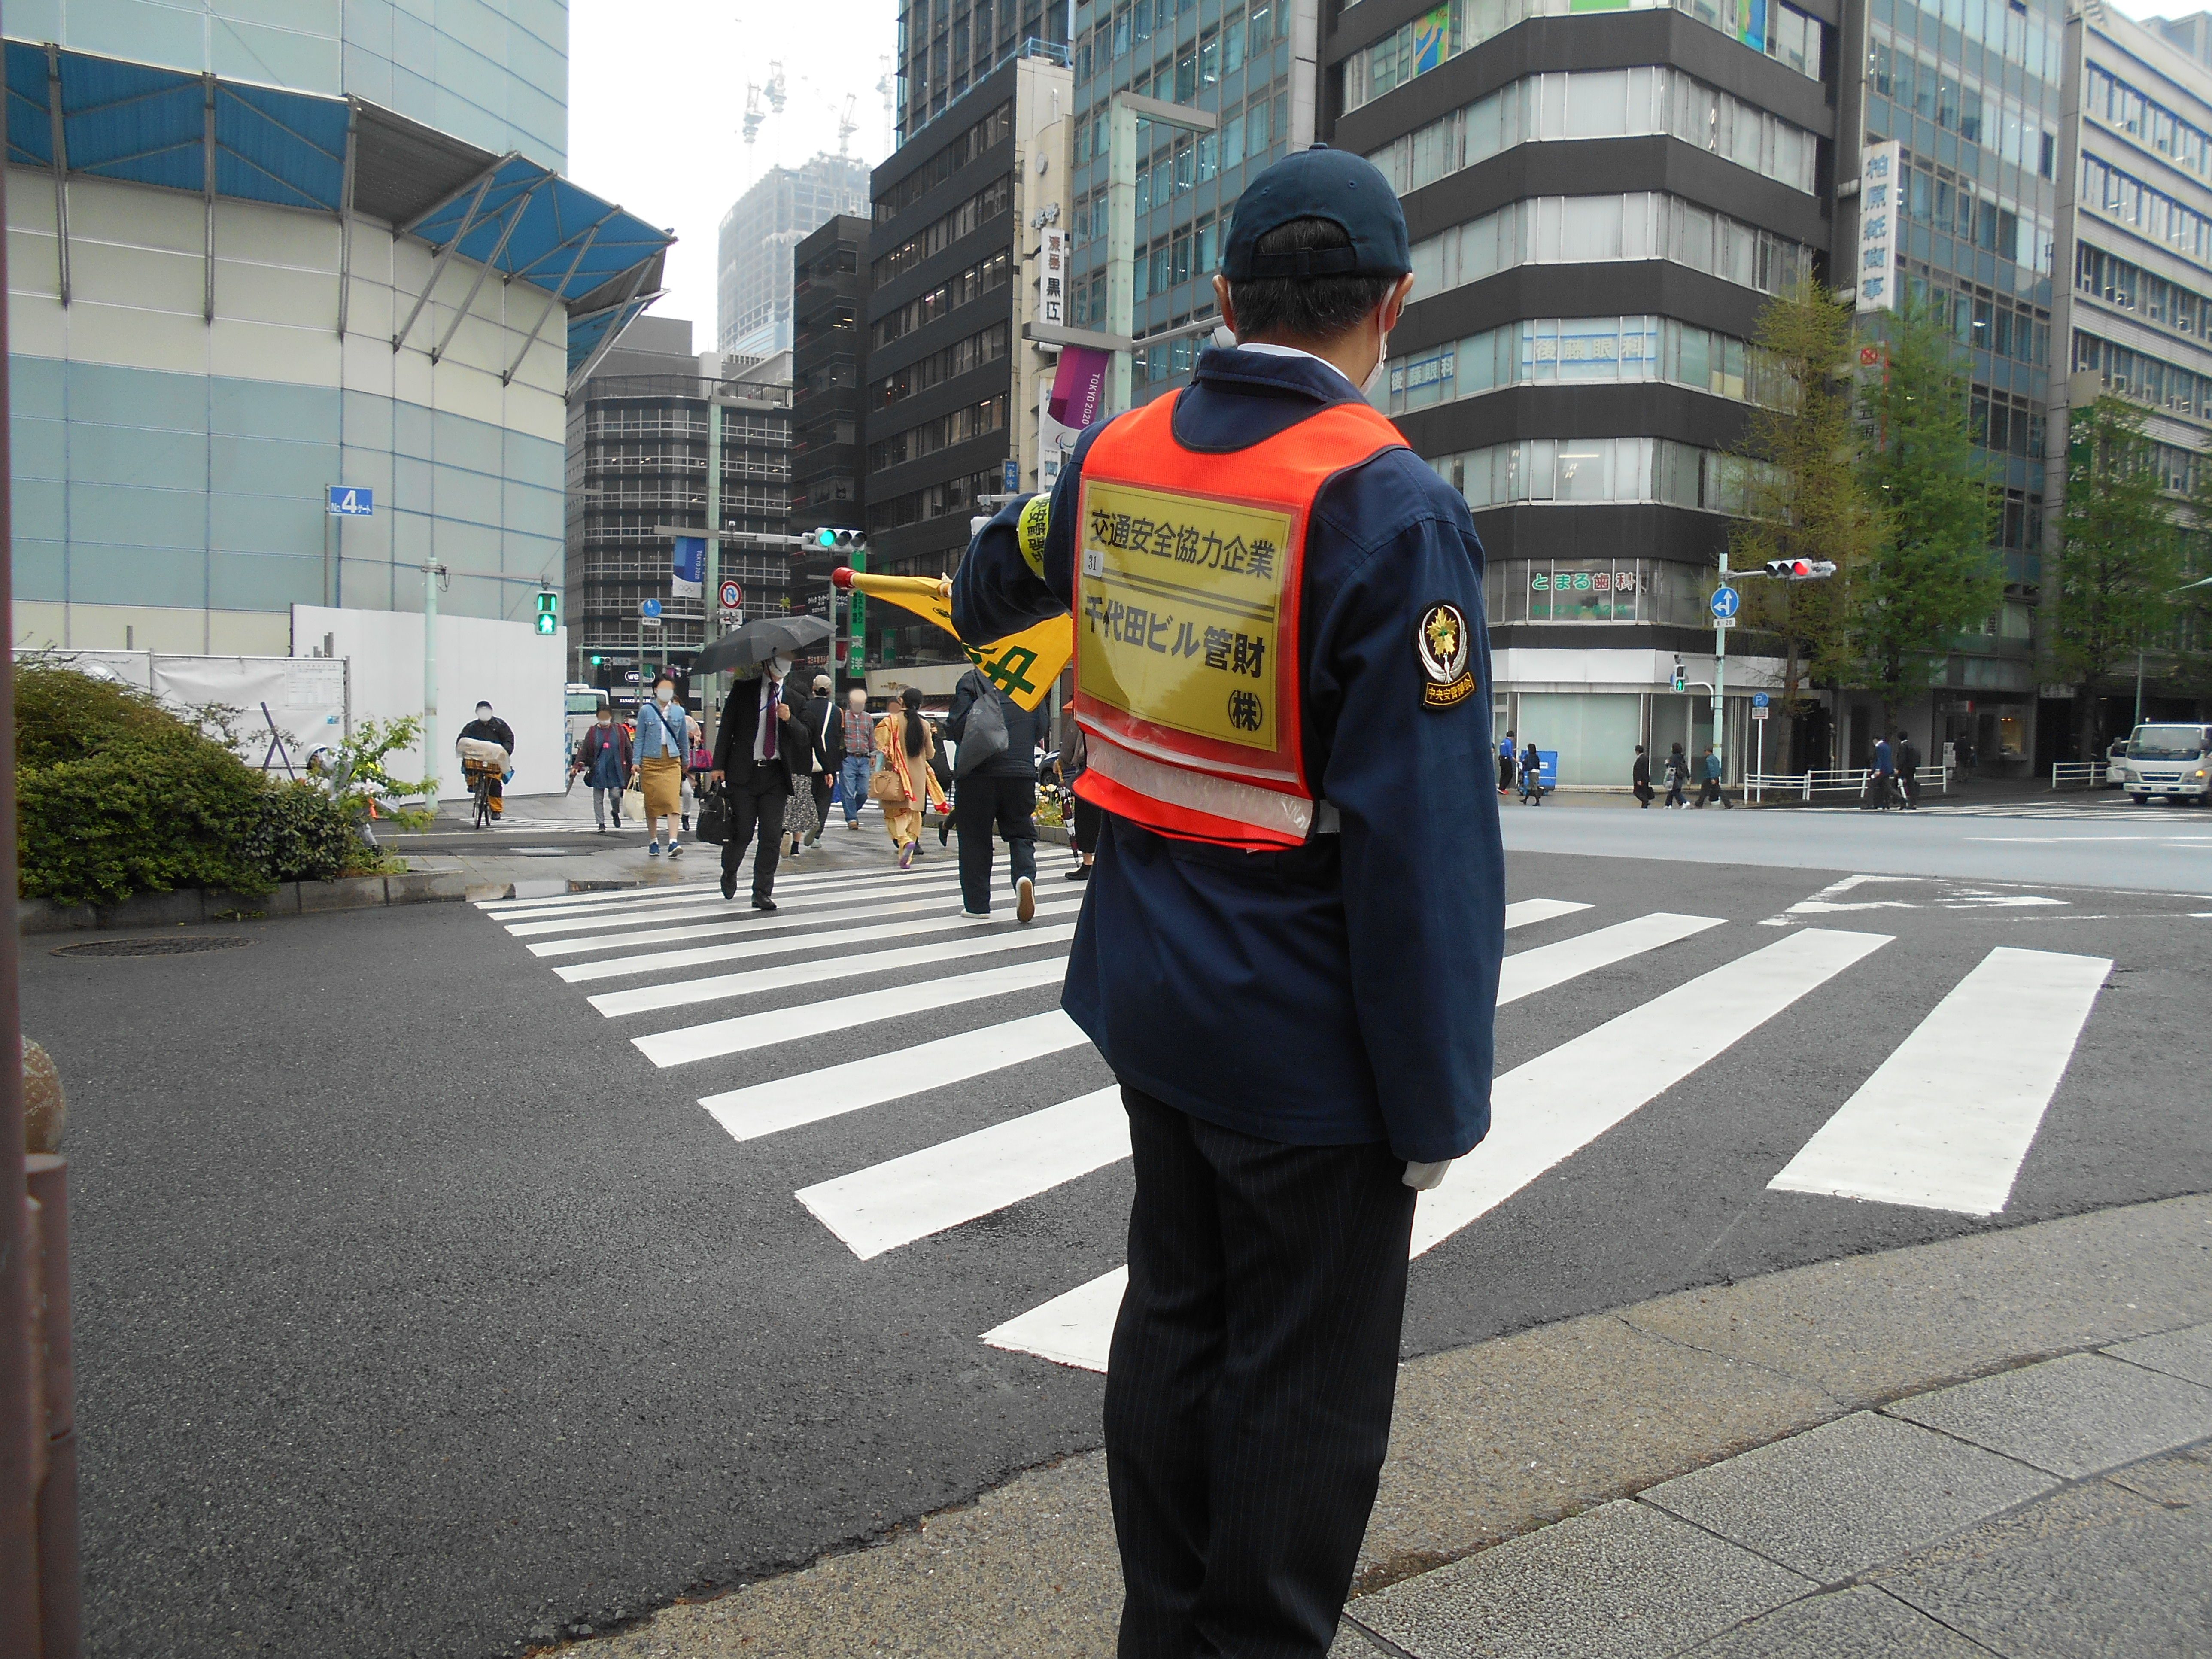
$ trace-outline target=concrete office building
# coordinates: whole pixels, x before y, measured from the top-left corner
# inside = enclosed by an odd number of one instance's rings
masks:
[[[674,591],[675,535],[688,531],[703,536],[709,523],[709,467],[719,459],[720,525],[728,536],[717,551],[718,576],[739,584],[742,613],[781,612],[791,603],[793,560],[781,540],[788,533],[789,424],[788,354],[747,364],[712,351],[694,355],[689,321],[647,316],[633,323],[572,396],[568,410],[568,481],[566,568],[569,595],[570,680],[607,688],[618,702],[635,698],[639,665],[685,672],[701,646],[711,593],[678,595]],[[661,606],[659,627],[641,626],[641,604],[651,599]]]
[[[982,497],[1036,485],[1040,402],[1054,366],[1040,316],[1042,247],[1066,217],[1071,82],[1055,49],[1024,50],[983,76],[874,172],[867,283],[862,482],[872,571],[933,576],[956,568]],[[949,691],[966,662],[951,637],[887,605],[872,609],[866,661],[873,684],[886,672],[931,692]]]
[[[1288,152],[1316,138],[1316,0],[1139,0],[1135,5],[1089,0],[1075,9],[1071,249],[1073,325],[1096,331],[1107,329],[1108,106],[1117,91],[1201,110],[1218,118],[1215,132],[1198,134],[1139,120],[1136,169],[1133,327],[1139,345],[1132,356],[1131,400],[1140,404],[1184,381],[1216,308],[1211,283],[1234,206],[1247,180]],[[1346,30],[1379,21],[1389,0],[1370,0],[1365,9],[1343,14]]]
[[[773,167],[745,191],[724,216],[719,228],[717,266],[717,348],[728,356],[760,359],[793,346],[793,254],[799,240],[833,216],[866,213],[868,170],[859,160],[823,154],[796,168]]]
[[[1438,10],[1369,0],[1343,12],[1322,55],[1335,143],[1371,155],[1402,194],[1418,287],[1393,342],[1382,404],[1417,451],[1466,495],[1488,556],[1486,592],[1496,679],[1495,727],[1558,753],[1561,784],[1625,786],[1636,744],[1698,752],[1715,738],[1707,694],[1670,690],[1678,653],[1694,680],[1712,678],[1712,641],[1705,602],[1734,505],[1720,453],[1740,439],[1757,385],[1747,347],[1766,297],[1826,264],[1833,108],[1833,20],[1771,0],[1750,12],[1630,4],[1600,11],[1557,0]],[[1723,746],[1736,761],[1749,732],[1745,690],[1772,681],[1775,663],[1734,658]]]
[[[521,620],[541,583],[560,584],[564,385],[599,343],[652,294],[667,237],[559,177],[566,150],[566,9],[556,0],[460,1],[429,23],[389,3],[297,7],[22,0],[8,7],[9,276],[16,643],[283,655],[292,604],[419,610],[427,562],[446,567],[448,613]],[[374,491],[374,516],[332,520],[325,489],[339,483]]]
[[[2068,160],[2057,188],[2057,271],[2070,274],[2053,299],[2055,372],[2046,449],[2051,516],[2062,506],[2070,411],[2107,391],[2145,405],[2160,476],[2177,499],[2188,491],[2212,430],[2212,21],[2206,15],[2137,23],[2103,7],[2071,15],[2065,23],[2066,108],[2059,153]],[[2040,704],[2037,767],[2074,756],[2078,713],[2070,697]],[[2166,683],[2162,659],[2151,656],[2142,709],[2146,719],[2196,719],[2203,706],[2183,688]],[[2133,687],[2108,688],[2100,732],[2124,732],[2135,717]]]

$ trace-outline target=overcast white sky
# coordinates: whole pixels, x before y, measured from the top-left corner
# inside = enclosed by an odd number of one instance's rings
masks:
[[[858,98],[849,152],[873,165],[887,155],[885,101],[876,88],[896,41],[896,0],[570,0],[569,174],[582,186],[678,234],[665,282],[670,291],[651,313],[693,321],[695,350],[714,345],[715,235],[720,217],[758,173],[838,149],[837,123],[848,94]],[[788,94],[782,115],[769,114],[754,146],[750,173],[741,130],[748,82],[765,84],[777,59],[783,63]]]

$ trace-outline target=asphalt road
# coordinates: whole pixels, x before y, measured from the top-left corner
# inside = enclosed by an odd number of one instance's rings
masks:
[[[908,1155],[891,1206],[935,1193],[931,1148],[1097,1091],[1110,1079],[1086,1045],[740,1140],[699,1101],[757,1084],[744,1110],[793,1119],[884,1091],[808,1074],[902,1049],[954,1034],[992,1035],[1054,1007],[1057,942],[993,926],[833,944],[823,935],[946,918],[946,858],[886,887],[879,839],[836,831],[785,886],[787,952],[557,977],[632,956],[719,949],[734,935],[641,942],[639,933],[768,920],[649,916],[623,899],[563,912],[436,904],[215,929],[249,943],[211,954],[85,960],[27,942],[24,1029],[52,1049],[69,1085],[88,1627],[95,1656],[489,1656],[764,1573],[972,1495],[1013,1471],[1097,1443],[1101,1377],[980,1338],[1116,1267],[1130,1189],[1116,1161],[939,1231],[823,1184]],[[1424,1352],[1701,1282],[2212,1186],[2202,1066],[2212,903],[2134,889],[2155,859],[2033,841],[2003,855],[2027,887],[1996,884],[1987,819],[1556,811],[1508,808],[1511,897],[1587,907],[1526,921],[1508,941],[1560,975],[1499,1012],[1500,1135],[1457,1171],[1501,1182],[1413,1264],[1406,1347]],[[1911,1079],[1877,1071],[1902,1044],[1970,1054],[1978,1028],[1941,1019],[2002,950],[2094,959],[2078,1043],[2052,1037],[2063,1073],[1997,1215],[1769,1188],[1832,1122],[1911,1094]],[[903,1015],[887,1012],[904,988],[1030,963],[1038,983]],[[586,1000],[738,972],[764,976],[713,999],[605,1013]],[[765,1012],[712,1057],[657,1062],[706,1024]],[[1686,918],[1656,948],[1605,950],[1602,932],[1660,913]],[[937,944],[974,954],[833,975],[847,957]],[[1845,883],[1916,855],[1957,877]],[[842,1236],[902,1224],[923,1233],[864,1258]],[[1580,1114],[1547,1163],[1502,1133],[1553,1132]],[[865,1000],[810,1036],[810,1008],[859,993]],[[1063,901],[1064,854],[1046,852],[1046,899]],[[2007,1029],[2002,995],[1966,1011]],[[1525,1183],[1497,1173],[1534,1156]]]

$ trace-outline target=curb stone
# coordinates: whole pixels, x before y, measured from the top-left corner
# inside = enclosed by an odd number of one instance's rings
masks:
[[[329,881],[285,883],[269,894],[250,895],[225,890],[193,889],[134,896],[116,905],[64,905],[45,898],[18,900],[19,933],[25,936],[95,930],[128,929],[302,915],[408,903],[459,901],[469,896],[470,884],[460,872],[423,872],[394,875],[348,878]]]

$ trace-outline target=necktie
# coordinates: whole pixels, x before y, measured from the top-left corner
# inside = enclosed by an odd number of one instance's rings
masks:
[[[767,684],[766,696],[762,707],[761,724],[757,743],[756,759],[764,763],[774,760],[776,750],[775,718],[780,701],[780,684],[770,680]]]

